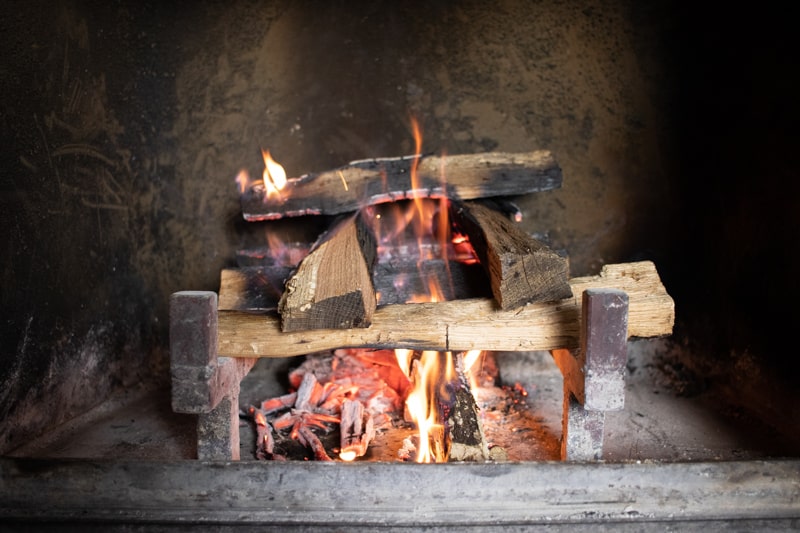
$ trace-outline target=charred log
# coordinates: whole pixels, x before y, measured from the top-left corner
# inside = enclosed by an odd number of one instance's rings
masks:
[[[494,298],[502,309],[513,309],[528,303],[563,300],[573,295],[568,281],[569,275],[568,261],[539,241],[531,237],[501,213],[476,202],[453,203],[453,217],[458,228],[467,234],[489,278]]]
[[[496,196],[511,196],[559,188],[562,182],[561,170],[550,152],[542,150],[526,153],[493,153],[440,156],[413,156],[356,161],[337,169],[290,179],[280,195],[267,197],[263,186],[256,185],[244,193],[241,199],[244,218],[249,221],[278,219],[284,217],[315,214],[332,215],[356,211],[364,206],[418,197],[447,197],[464,200]],[[411,183],[412,166],[417,164],[418,187]]]
[[[370,441],[374,438],[375,434],[374,424],[371,415],[365,411],[364,406],[359,400],[345,400],[342,404],[341,411],[340,434],[340,457],[344,460],[349,461],[366,454]]]

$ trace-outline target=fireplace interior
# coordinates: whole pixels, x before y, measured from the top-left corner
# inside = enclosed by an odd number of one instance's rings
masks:
[[[265,530],[360,526],[482,529],[544,524],[577,530],[601,523],[639,530],[677,521],[687,528],[737,524],[746,529],[791,529],[800,526],[800,365],[792,350],[798,296],[797,204],[797,90],[788,17],[767,5],[756,13],[681,6],[672,2],[509,2],[333,2],[315,5],[288,2],[102,3],[80,1],[3,6],[0,27],[3,150],[0,198],[4,239],[0,379],[0,522],[14,530],[29,526],[117,528],[250,525]],[[498,383],[528,394],[515,397],[518,459],[484,464],[415,465],[389,461],[328,465],[255,461],[255,428],[243,417],[239,433],[240,461],[198,461],[197,416],[172,411],[169,296],[182,290],[220,292],[220,272],[236,266],[238,251],[264,246],[270,232],[289,242],[313,242],[334,218],[314,215],[269,222],[245,221],[235,178],[240,169],[260,170],[265,148],[294,176],[333,169],[355,160],[414,154],[411,118],[420,121],[424,153],[443,155],[550,150],[563,170],[562,187],[510,198],[522,214],[518,226],[569,259],[570,278],[598,275],[605,265],[651,261],[676,307],[672,334],[628,340],[624,409],[606,414],[602,460],[563,461],[559,453],[563,410],[563,376],[548,351],[497,351]],[[239,409],[286,392],[286,377],[304,356],[260,358],[240,382]]]

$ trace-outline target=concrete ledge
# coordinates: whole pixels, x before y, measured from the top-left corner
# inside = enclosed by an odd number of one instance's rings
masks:
[[[242,524],[289,528],[368,526],[375,528],[565,524],[644,524],[664,528],[664,521],[687,523],[711,520],[724,523],[746,520],[783,527],[800,521],[800,460],[648,464],[566,463],[555,462],[486,464],[312,463],[211,462],[196,461],[154,462],[9,459],[0,459],[0,522],[159,524],[186,525]]]

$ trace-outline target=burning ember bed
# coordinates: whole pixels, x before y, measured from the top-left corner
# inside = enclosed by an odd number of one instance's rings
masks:
[[[609,265],[599,277],[568,279],[568,260],[515,226],[521,215],[507,197],[560,187],[561,171],[551,154],[542,151],[525,154],[422,155],[420,130],[414,124],[417,152],[412,156],[354,162],[335,170],[288,180],[284,170],[265,150],[263,178],[253,181],[244,169],[237,177],[245,219],[265,224],[266,245],[238,253],[240,267],[222,271],[220,294],[184,292],[173,295],[171,312],[173,407],[177,412],[199,413],[198,454],[199,458],[238,458],[238,416],[255,426],[258,459],[372,460],[429,462],[552,459],[552,447],[520,446],[516,435],[535,416],[521,408],[526,391],[520,385],[500,387],[493,352],[550,350],[564,377],[561,458],[596,459],[602,457],[604,413],[623,408],[627,339],[670,334],[674,318],[673,304],[651,262]],[[239,404],[239,384],[259,357],[306,356],[286,377],[287,389],[247,407]],[[314,243],[283,243],[269,221],[292,218],[299,223],[313,215],[338,216]]]

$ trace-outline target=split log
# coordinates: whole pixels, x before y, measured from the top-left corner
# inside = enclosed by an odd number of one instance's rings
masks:
[[[352,216],[342,220],[323,236],[301,263],[296,273],[288,281],[278,306],[282,330],[286,332],[320,329],[366,328],[370,325],[377,303],[372,281],[372,271],[376,258],[376,242],[374,236],[364,223],[360,216]]]
[[[600,275],[570,279],[573,297],[556,302],[535,303],[510,311],[499,310],[491,299],[477,299],[432,303],[387,305],[376,310],[371,327],[346,330],[323,330],[285,333],[280,330],[280,321],[276,316],[219,310],[219,353],[233,357],[287,357],[346,347],[401,348],[416,350],[441,350],[464,351],[476,349],[496,351],[531,351],[564,348],[573,349],[579,347],[582,292],[589,288],[610,288],[625,291],[629,298],[629,316],[627,337],[653,337],[671,334],[674,322],[674,302],[665,289],[652,261],[605,265]]]
[[[569,272],[568,260],[560,256],[544,244],[530,236],[502,214],[477,202],[452,203],[454,224],[467,235],[489,278],[494,298],[502,309],[514,309],[528,303],[562,300],[572,295],[568,280]]]
[[[540,150],[527,153],[493,153],[441,156],[413,156],[356,161],[337,169],[290,179],[278,197],[265,197],[264,185],[256,184],[241,196],[243,216],[247,221],[270,220],[286,217],[314,214],[332,215],[353,212],[368,205],[390,202],[417,197],[447,197],[464,200],[488,197],[518,195],[560,188],[562,181],[561,169],[549,151]],[[418,187],[411,183],[412,167],[418,161]]]
[[[369,444],[375,435],[374,423],[370,414],[366,412],[364,406],[360,401],[347,399],[342,402],[340,429],[341,434],[340,443],[340,456],[343,460],[350,461],[365,454]]]
[[[489,459],[489,451],[482,425],[478,406],[470,389],[469,381],[463,369],[463,353],[456,353],[455,358],[456,378],[447,384],[446,388],[451,394],[444,419],[449,441],[449,454],[448,461],[484,461]]]

